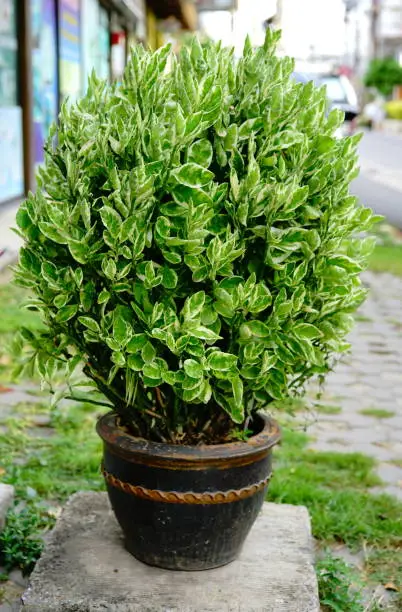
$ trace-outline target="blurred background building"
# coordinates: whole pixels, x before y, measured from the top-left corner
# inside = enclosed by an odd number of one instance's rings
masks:
[[[20,197],[34,186],[33,176],[35,167],[43,161],[43,145],[50,126],[56,120],[61,101],[67,97],[74,100],[85,92],[88,77],[94,67],[99,76],[109,79],[120,79],[124,68],[130,45],[138,41],[155,48],[164,43],[167,37],[182,30],[195,30],[197,23],[194,3],[183,0],[0,0],[0,203]]]
[[[234,46],[236,55],[240,56],[247,33],[255,46],[263,42],[266,28],[280,28],[282,32],[280,53],[296,57],[296,71],[312,74],[336,72],[349,76],[358,90],[362,91],[363,78],[371,59],[392,56],[402,65],[402,0],[0,0],[0,204],[20,197],[34,186],[34,169],[43,159],[43,144],[52,122],[56,120],[61,101],[67,97],[74,100],[85,92],[88,75],[94,67],[99,76],[115,81],[121,77],[131,44],[140,42],[154,49],[168,41],[173,42],[175,51],[185,39],[185,33],[196,30],[202,35]],[[393,96],[402,98],[402,88],[395,87]]]
[[[249,34],[254,45],[261,44],[266,26],[282,29],[281,53],[295,57],[297,68],[307,64],[317,69],[329,70],[343,68],[346,72],[361,75],[366,71],[369,61],[374,57],[383,57],[392,56],[402,62],[402,0],[236,0],[199,0],[198,6],[213,5],[214,10],[200,13],[200,28],[214,39],[221,39],[236,47],[237,52],[241,52],[245,34]]]

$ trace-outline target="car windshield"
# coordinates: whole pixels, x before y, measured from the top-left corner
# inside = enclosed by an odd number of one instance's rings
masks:
[[[341,80],[337,77],[319,77],[319,84],[326,86],[328,98],[333,102],[347,102],[346,92],[342,84]]]

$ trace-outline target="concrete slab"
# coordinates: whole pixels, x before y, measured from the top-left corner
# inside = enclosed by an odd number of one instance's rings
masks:
[[[29,612],[190,612],[319,612],[317,585],[313,564],[312,540],[308,512],[304,507],[266,503],[247,540],[240,558],[226,567],[200,572],[175,572],[146,566],[135,559],[124,549],[121,532],[111,511],[105,493],[81,492],[70,498],[49,539],[44,552],[31,577],[31,585],[24,595],[22,611]]]
[[[8,509],[10,508],[13,502],[14,498],[14,487],[11,485],[0,483],[0,532],[4,528],[5,520]]]

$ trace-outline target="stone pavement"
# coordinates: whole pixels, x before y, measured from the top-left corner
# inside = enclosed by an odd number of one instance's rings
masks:
[[[401,135],[402,137],[402,120],[386,119],[383,123],[383,128],[385,133],[387,133],[395,135]]]
[[[388,274],[376,274],[367,271],[363,277],[365,285],[370,289],[369,297],[359,310],[356,326],[349,337],[352,347],[351,353],[340,361],[327,379],[324,395],[320,400],[322,404],[340,408],[339,414],[317,414],[315,422],[308,429],[308,434],[314,438],[311,447],[317,450],[329,450],[341,452],[360,452],[371,456],[378,460],[377,473],[384,482],[384,487],[376,487],[376,492],[387,492],[402,499],[402,279]],[[370,414],[363,414],[367,410]]]
[[[384,186],[398,191],[402,191],[402,173],[400,169],[391,168],[383,164],[363,159],[360,159],[360,168],[361,176],[365,176],[371,180]]]

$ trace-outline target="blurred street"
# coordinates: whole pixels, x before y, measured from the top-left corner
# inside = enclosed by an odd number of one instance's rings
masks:
[[[360,144],[360,175],[353,184],[352,191],[361,199],[361,203],[374,209],[376,213],[384,215],[391,224],[402,230],[402,135],[382,132],[368,132],[364,136]]]

